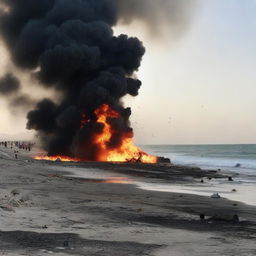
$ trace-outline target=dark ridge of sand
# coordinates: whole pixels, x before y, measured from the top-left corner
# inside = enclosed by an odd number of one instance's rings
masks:
[[[66,254],[77,255],[113,256],[117,256],[121,255],[120,251],[124,252],[122,255],[148,255],[149,252],[160,247],[159,245],[152,245],[144,244],[133,242],[126,242],[110,241],[98,240],[82,239],[79,235],[70,233],[42,233],[19,231],[12,231],[10,232],[0,232],[0,250],[5,251],[12,251],[14,250],[22,252],[22,251],[26,251],[27,255],[35,253],[35,251],[39,251],[52,254],[57,254],[65,252]]]
[[[177,182],[188,182],[198,183],[202,177],[228,178],[220,172],[202,170],[198,168],[152,165],[130,164],[92,163],[65,163],[38,161],[31,160],[26,156],[20,156],[18,160],[14,160],[10,151],[0,148],[3,153],[0,162],[0,249],[8,255],[116,255],[124,256],[141,255],[169,256],[222,255],[256,255],[256,207],[251,206],[221,198],[216,200],[208,197],[187,194],[158,192],[142,190],[133,185],[100,183],[95,181],[69,177],[64,175],[74,168],[90,169],[102,173],[109,172],[128,175],[142,181],[158,182],[167,181],[171,184]],[[233,223],[231,219],[236,213],[240,218],[240,223]],[[200,212],[206,214],[206,220],[202,222],[199,217]],[[17,195],[11,195],[13,190],[19,191]],[[214,218],[210,220],[212,216],[219,216]]]
[[[189,178],[191,183],[198,182],[198,179],[206,178],[211,179],[228,179],[229,176],[235,177],[239,174],[233,173],[227,174],[223,172],[216,170],[203,170],[199,168],[195,167],[182,166],[163,164],[152,164],[130,163],[107,163],[101,162],[97,163],[91,162],[83,162],[79,163],[71,162],[57,162],[41,161],[46,164],[50,164],[59,167],[61,173],[61,167],[68,168],[79,168],[99,169],[104,172],[108,172],[126,175],[130,177],[145,179],[148,181],[161,183],[162,182],[166,183],[167,182],[188,182]]]

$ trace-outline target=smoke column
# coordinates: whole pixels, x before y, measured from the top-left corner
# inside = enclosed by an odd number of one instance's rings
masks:
[[[30,96],[21,92],[21,87],[20,82],[17,77],[15,77],[12,73],[8,73],[1,78],[0,79],[0,95],[8,99],[9,107],[14,114],[16,114],[20,112],[18,111],[23,111],[28,109],[28,108],[33,106],[35,104],[34,100],[30,98]]]
[[[11,95],[17,91],[19,91],[20,87],[20,83],[18,79],[11,73],[8,73],[0,79],[0,94],[7,96]]]
[[[84,160],[98,160],[98,146],[91,140],[104,129],[103,125],[96,120],[95,112],[101,105],[106,104],[119,115],[114,118],[108,118],[108,122],[115,132],[106,146],[111,149],[120,145],[124,134],[128,134],[132,137],[132,129],[128,120],[132,111],[128,108],[124,108],[120,100],[125,95],[137,96],[141,85],[140,81],[134,78],[133,73],[138,70],[145,50],[141,42],[137,39],[126,35],[114,36],[112,28],[120,20],[142,19],[150,25],[158,23],[161,14],[154,13],[165,8],[164,2],[168,1],[99,0],[2,0],[0,6],[4,6],[0,18],[0,28],[2,39],[10,53],[13,64],[18,68],[31,74],[44,88],[53,88],[58,91],[61,96],[61,101],[56,103],[49,99],[44,99],[37,103],[35,109],[29,112],[27,116],[28,120],[27,128],[36,130],[45,148],[49,155],[63,155],[80,158]],[[20,88],[11,81],[9,85],[8,93]],[[167,7],[173,7],[176,12],[180,1],[169,1],[175,3]],[[184,8],[184,0],[179,8]],[[156,3],[163,2],[158,8]]]

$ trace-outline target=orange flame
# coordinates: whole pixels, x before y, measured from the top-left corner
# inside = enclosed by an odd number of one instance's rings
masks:
[[[110,105],[104,104],[94,111],[97,118],[97,123],[103,124],[103,129],[101,133],[94,136],[92,143],[98,146],[99,149],[98,158],[97,160],[103,162],[130,162],[153,163],[157,163],[158,158],[154,156],[148,154],[144,152],[135,145],[132,140],[133,134],[129,132],[124,133],[122,140],[119,146],[113,149],[109,148],[108,144],[111,140],[112,136],[117,132],[113,128],[108,122],[109,118],[117,118],[120,116],[118,112],[110,108]],[[38,156],[33,159],[40,160],[56,161],[71,162],[77,162],[81,160],[81,159],[67,157],[65,156],[49,156],[45,157],[41,156]],[[83,129],[86,123],[90,122],[90,120],[86,120],[85,114],[82,114],[82,120],[80,124],[80,129]]]
[[[107,122],[108,118],[119,118],[119,113],[111,109],[108,105],[104,104],[99,108],[95,111],[97,118],[97,122],[104,124],[103,132],[95,137],[95,143],[99,146],[101,150],[100,157],[99,161],[120,162],[132,162],[153,163],[157,163],[157,157],[153,156],[147,154],[141,150],[136,146],[134,144],[132,140],[132,133],[125,133],[124,137],[120,145],[116,148],[112,150],[108,149],[107,145],[115,131],[112,129],[111,125]]]

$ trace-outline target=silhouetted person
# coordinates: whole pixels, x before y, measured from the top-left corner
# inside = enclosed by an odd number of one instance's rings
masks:
[[[205,219],[205,215],[204,214],[200,214],[200,219],[202,223]]]

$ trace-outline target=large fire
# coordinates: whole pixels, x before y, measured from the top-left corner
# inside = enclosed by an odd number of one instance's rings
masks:
[[[103,126],[102,132],[95,135],[92,142],[94,144],[99,148],[98,159],[99,162],[131,162],[152,163],[156,163],[158,158],[154,156],[148,154],[144,152],[135,145],[132,139],[134,135],[130,132],[126,132],[123,136],[121,142],[118,146],[114,148],[110,148],[108,145],[112,137],[116,132],[107,120],[112,119],[119,118],[119,114],[116,110],[111,109],[109,105],[104,104],[94,111],[97,118],[96,122],[102,124]],[[46,157],[38,156],[34,159],[41,160],[46,160],[55,161],[59,160],[68,162],[69,161],[80,161],[81,159],[67,157],[65,156],[48,156]],[[80,125],[80,129],[83,129],[84,125],[91,120],[86,120],[86,117],[83,113],[82,120]]]
[[[150,156],[141,150],[136,146],[134,144],[132,140],[133,135],[129,132],[124,134],[121,144],[116,148],[112,150],[108,149],[107,145],[110,140],[112,136],[115,132],[109,123],[107,122],[108,118],[119,118],[119,113],[111,109],[108,105],[104,104],[99,108],[95,112],[97,118],[97,122],[104,124],[104,128],[101,134],[97,135],[95,138],[95,143],[100,146],[101,151],[99,155],[100,157],[99,161],[120,162],[133,162],[152,163],[156,163],[158,159],[154,156]]]

